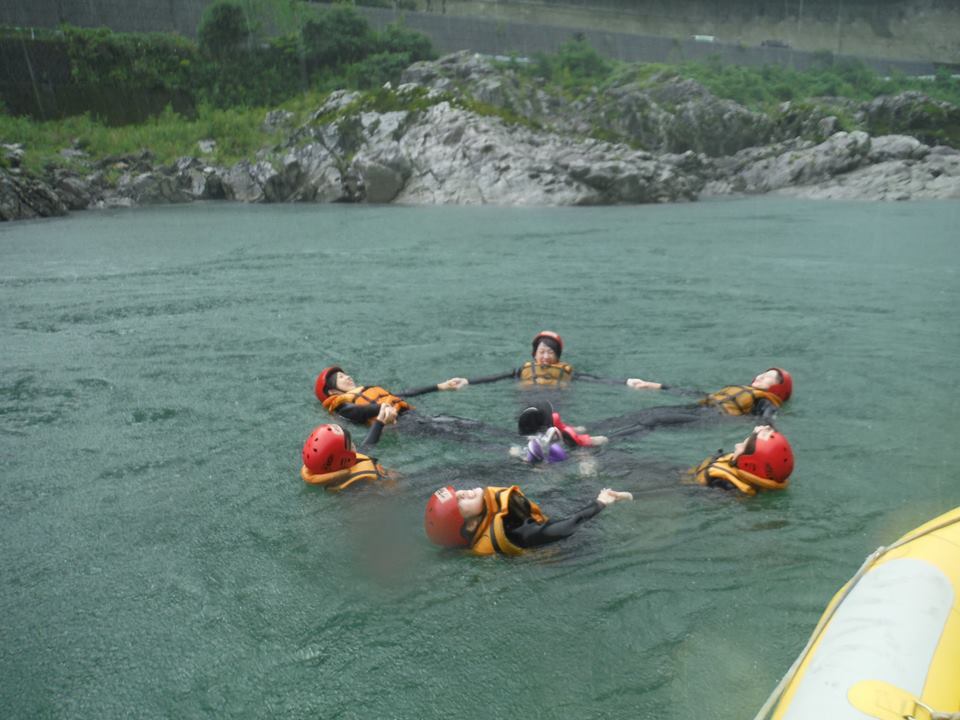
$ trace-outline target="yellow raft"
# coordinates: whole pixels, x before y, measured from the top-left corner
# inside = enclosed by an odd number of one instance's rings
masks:
[[[832,598],[807,645],[754,720],[906,720],[960,720],[960,506],[906,534],[896,542],[871,554],[856,575]]]

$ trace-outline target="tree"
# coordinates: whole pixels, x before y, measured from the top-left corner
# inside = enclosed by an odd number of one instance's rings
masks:
[[[201,50],[211,57],[223,59],[235,56],[248,46],[250,35],[249,23],[243,9],[232,2],[218,2],[207,8],[198,27],[198,39]]]

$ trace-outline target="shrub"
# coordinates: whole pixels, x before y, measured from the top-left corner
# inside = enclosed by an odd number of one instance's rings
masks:
[[[306,22],[302,30],[302,37],[305,61],[310,69],[337,67],[358,61],[364,58],[375,41],[374,35],[364,17],[352,8],[338,5],[326,10],[313,19]]]
[[[231,2],[217,2],[207,8],[198,27],[198,40],[201,51],[213,58],[224,59],[232,57],[247,49],[251,33],[246,15],[241,7]]]

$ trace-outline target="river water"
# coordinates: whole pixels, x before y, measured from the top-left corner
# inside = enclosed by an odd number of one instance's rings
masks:
[[[617,718],[751,718],[802,647],[828,599],[873,549],[960,502],[957,373],[959,292],[958,203],[856,204],[755,199],[685,205],[578,209],[198,205],[101,212],[0,226],[0,469],[0,704],[8,717]],[[792,370],[796,388],[778,423],[796,449],[796,468],[789,490],[748,499],[679,483],[677,471],[746,436],[750,421],[736,419],[656,432],[613,445],[585,463],[531,470],[473,439],[415,437],[401,427],[387,431],[375,454],[404,475],[394,493],[334,495],[304,485],[298,475],[302,440],[326,415],[311,393],[315,372],[336,361],[362,381],[396,389],[515,368],[528,357],[530,337],[544,327],[564,335],[566,361],[608,379],[638,376],[706,390],[743,382],[774,363]],[[512,559],[481,559],[435,551],[422,536],[422,512],[431,490],[449,481],[462,486],[519,484],[552,515],[576,510],[606,485],[636,493],[636,502],[613,505],[565,542]],[[685,401],[667,394],[578,382],[557,399],[567,419],[583,425],[636,409]],[[510,430],[522,397],[507,381],[417,398],[420,412],[462,414]]]

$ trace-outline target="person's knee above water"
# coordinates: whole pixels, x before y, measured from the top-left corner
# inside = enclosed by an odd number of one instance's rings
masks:
[[[785,369],[773,367],[757,375],[749,385],[731,385],[705,395],[699,391],[675,388],[662,383],[633,378],[627,380],[627,385],[635,389],[672,390],[680,394],[694,394],[703,395],[699,402],[700,405],[715,407],[729,415],[757,415],[764,419],[771,419],[779,407],[791,397],[793,385],[792,376]]]
[[[357,424],[371,424],[378,415],[381,406],[387,405],[393,407],[401,416],[414,408],[403,399],[437,391],[458,389],[462,378],[453,378],[442,383],[404,391],[395,394],[379,386],[360,386],[337,365],[325,368],[318,376],[315,383],[315,394],[330,414],[335,414]]]
[[[426,534],[434,544],[449,548],[465,548],[478,555],[519,555],[526,549],[561,540],[573,534],[583,522],[595,516],[608,505],[620,501],[634,499],[630,493],[616,491],[606,488],[601,491],[594,502],[573,515],[562,519],[549,520],[536,503],[526,498],[517,486],[476,488],[467,490],[455,490],[451,485],[435,491],[427,505],[424,520]]]
[[[794,457],[792,449],[785,436],[768,425],[758,426],[743,442],[736,444],[732,453],[719,452],[706,459],[691,471],[694,480],[701,485],[739,491],[747,495],[755,495],[758,489],[771,490],[786,488],[794,466]]]
[[[330,491],[340,491],[358,484],[383,483],[392,484],[393,479],[391,472],[382,467],[375,458],[359,452],[353,443],[349,432],[336,424],[324,424],[315,428],[305,441],[302,451],[301,477],[306,484],[321,486]],[[377,443],[384,425],[396,422],[397,412],[392,406],[383,405],[360,447],[365,449]]]
[[[549,401],[541,401],[523,410],[518,417],[518,433],[529,438],[525,448],[513,446],[509,454],[523,458],[527,463],[551,462],[560,462],[567,459],[567,450],[579,447],[593,447],[605,444],[608,439],[602,435],[593,436],[586,434],[585,428],[572,426],[565,423]]]

